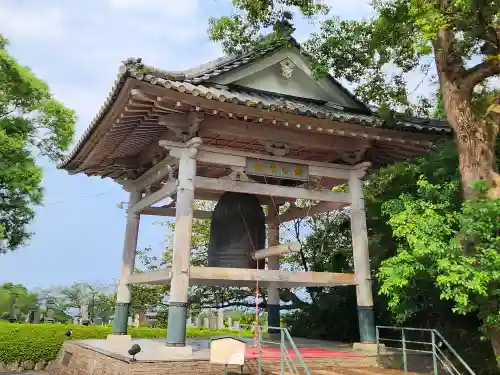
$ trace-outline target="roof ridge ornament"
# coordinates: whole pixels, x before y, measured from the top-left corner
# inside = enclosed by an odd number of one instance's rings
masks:
[[[294,69],[295,65],[290,58],[286,58],[281,61],[280,62],[282,74],[285,78],[290,79],[292,76]]]

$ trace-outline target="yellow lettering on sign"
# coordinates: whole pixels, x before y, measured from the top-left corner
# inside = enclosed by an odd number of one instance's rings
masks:
[[[303,172],[301,167],[295,167],[294,170],[294,176],[298,177],[302,176]]]
[[[253,168],[255,172],[259,173],[263,172],[264,168],[261,164],[262,163],[256,162],[255,161]]]
[[[274,175],[275,173],[276,175],[277,168],[276,164],[272,163],[270,163],[269,166],[270,174]]]

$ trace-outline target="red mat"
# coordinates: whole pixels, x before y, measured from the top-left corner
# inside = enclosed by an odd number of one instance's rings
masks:
[[[346,352],[341,352],[333,350],[317,348],[299,348],[298,350],[303,358],[333,357],[360,357],[364,355],[358,354]],[[281,357],[281,352],[280,348],[276,347],[268,347],[262,346],[262,358],[267,358],[272,359]],[[248,359],[254,359],[258,358],[258,350],[255,346],[251,346],[246,349],[245,358]],[[296,356],[295,352],[292,349],[288,349],[288,355],[294,359]]]

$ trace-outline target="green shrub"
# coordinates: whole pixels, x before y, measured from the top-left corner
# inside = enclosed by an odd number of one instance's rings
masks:
[[[73,325],[51,324],[12,324],[0,324],[0,362],[9,363],[17,361],[25,361],[30,360],[36,362],[43,360],[48,361],[55,359],[64,341],[69,339],[74,340],[93,339],[105,339],[111,332],[111,326],[89,326]],[[166,337],[166,330],[159,328],[141,328],[129,328],[129,334],[135,338],[162,338]],[[238,332],[226,329],[214,331],[209,329],[187,328],[187,337],[191,338],[200,337],[209,337],[224,334],[234,334]],[[72,336],[68,338],[65,334],[68,328],[72,328]],[[250,331],[243,334],[251,335]]]

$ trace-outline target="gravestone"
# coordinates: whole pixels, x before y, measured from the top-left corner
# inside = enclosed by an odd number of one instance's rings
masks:
[[[50,323],[54,323],[55,319],[54,320],[54,315],[55,299],[53,298],[47,298],[47,310],[46,315],[45,322]]]
[[[233,322],[231,317],[228,317],[228,328],[231,329],[233,328]]]
[[[210,328],[210,319],[208,317],[204,317],[206,318],[203,318],[203,328],[207,328],[206,329]]]
[[[197,328],[202,328],[203,326],[203,318],[200,313],[200,315],[197,316],[196,323]]]
[[[217,328],[215,329],[221,329],[225,328],[224,325],[224,314],[222,310],[219,310],[217,313]]]
[[[39,310],[35,310],[34,313],[33,320],[33,324],[40,324],[41,318],[41,314]]]
[[[88,304],[88,300],[85,298],[84,297],[81,301],[81,324],[86,325],[90,324],[89,323],[89,313],[88,309],[89,305]]]
[[[36,310],[30,310],[28,314],[27,322],[31,324],[33,324],[34,323],[35,313]]]
[[[216,330],[217,328],[217,316],[212,315],[212,316],[209,317],[209,328],[213,330]]]

